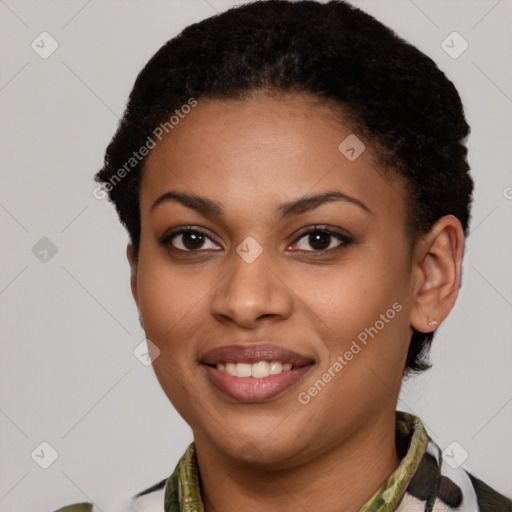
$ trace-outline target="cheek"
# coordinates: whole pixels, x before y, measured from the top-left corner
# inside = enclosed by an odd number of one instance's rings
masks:
[[[409,338],[409,328],[407,312],[409,291],[406,259],[384,257],[385,252],[362,251],[350,266],[340,268],[315,281],[314,291],[307,291],[308,287],[304,287],[304,296],[308,298],[308,305],[329,329],[329,334],[324,340],[328,353],[328,366],[346,353],[351,367],[356,368],[376,366],[380,369],[396,373],[407,349]]]
[[[156,345],[160,352],[157,358],[153,362],[154,370],[167,395],[174,394],[172,390],[185,378],[181,371],[189,365],[185,364],[191,357],[190,346],[187,342],[194,319],[195,311],[193,307],[194,301],[190,293],[184,293],[185,289],[178,279],[178,282],[165,266],[158,263],[156,259],[146,258],[142,256],[139,261],[138,282],[139,309],[142,317],[146,337]]]
[[[369,322],[373,323],[396,301],[400,299],[406,289],[406,282],[403,278],[403,270],[397,265],[388,265],[384,266],[383,262],[366,262],[363,256],[349,266],[340,268],[316,280],[313,288],[310,283],[304,283],[305,294],[308,298],[309,304],[316,311],[331,319],[337,326],[356,327],[363,327]]]
[[[141,247],[137,280],[138,280],[138,288],[139,306],[146,332],[150,332],[163,342],[178,336],[192,324],[201,303],[201,299],[204,295],[204,284],[200,284],[194,275],[179,267],[171,266],[159,251],[153,249],[145,251]]]
[[[202,369],[195,364],[196,356],[192,340],[204,315],[199,313],[204,304],[201,300],[205,289],[199,289],[193,277],[172,269],[155,255],[146,258],[142,253],[139,261],[138,282],[139,306],[147,338],[157,346],[160,352],[151,365],[163,390],[176,409],[188,422],[193,419],[189,417],[196,393],[194,387],[197,381],[197,374]]]

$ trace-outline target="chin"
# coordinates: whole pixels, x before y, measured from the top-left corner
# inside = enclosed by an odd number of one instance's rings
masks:
[[[228,456],[251,467],[267,470],[283,469],[292,465],[295,458],[304,456],[304,450],[307,446],[307,442],[302,443],[288,428],[286,438],[282,435],[276,437],[270,442],[268,433],[260,433],[250,435],[239,431],[231,431],[232,437],[228,437],[221,440],[217,439],[217,448]]]

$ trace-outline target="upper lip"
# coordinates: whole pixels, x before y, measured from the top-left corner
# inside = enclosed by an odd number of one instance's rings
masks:
[[[304,366],[314,361],[310,358],[306,357],[288,349],[269,343],[259,343],[261,344],[243,345],[231,345],[223,346],[207,351],[202,357],[201,362],[208,365],[215,365],[219,363],[237,362],[254,363],[261,361],[274,361],[287,362],[297,367]]]

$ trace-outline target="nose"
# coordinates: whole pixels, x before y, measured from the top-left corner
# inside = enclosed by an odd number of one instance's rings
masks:
[[[216,289],[211,299],[211,308],[213,316],[219,321],[225,323],[231,321],[245,328],[253,328],[264,322],[285,320],[291,315],[293,307],[293,293],[283,280],[276,263],[267,252],[263,251],[254,261],[250,262],[234,252],[232,256],[232,268]]]

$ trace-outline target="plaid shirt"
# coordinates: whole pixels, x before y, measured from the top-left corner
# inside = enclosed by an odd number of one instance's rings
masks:
[[[512,512],[512,501],[499,493],[458,465],[456,447],[447,450],[443,457],[440,449],[428,435],[420,419],[415,416],[397,410],[396,417],[396,445],[399,454],[403,454],[402,460],[397,468],[374,494],[367,503],[362,506],[359,512]],[[191,443],[170,477],[130,498],[129,508],[122,508],[128,512],[205,512],[201,495],[201,483],[194,443]],[[62,508],[54,512],[94,512],[98,508],[89,503],[81,503]]]

